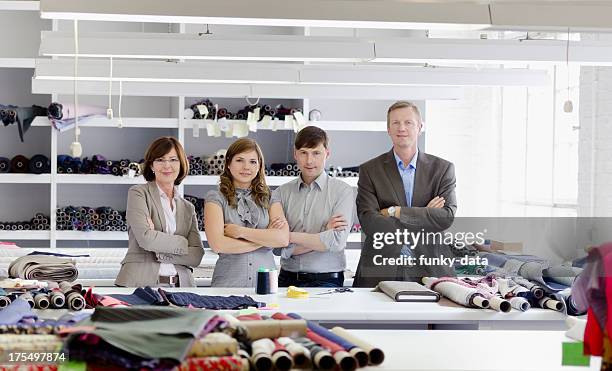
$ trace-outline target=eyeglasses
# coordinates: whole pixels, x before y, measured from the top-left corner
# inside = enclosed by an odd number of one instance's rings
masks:
[[[180,160],[175,158],[167,160],[159,158],[160,159],[156,159],[153,161],[155,165],[161,166],[167,163],[168,163],[173,166],[179,165],[180,164]]]

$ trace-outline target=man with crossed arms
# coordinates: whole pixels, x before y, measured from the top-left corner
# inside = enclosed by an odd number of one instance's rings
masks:
[[[327,133],[318,127],[307,126],[296,135],[294,146],[294,156],[301,174],[298,178],[277,188],[273,193],[271,202],[281,202],[290,230],[290,247],[274,250],[281,255],[281,270],[279,276],[279,286],[324,287],[342,287],[344,282],[344,270],[347,264],[344,251],[352,223],[351,222],[354,206],[354,193],[352,188],[344,182],[328,175],[325,171],[325,163],[330,155]],[[275,223],[283,223],[283,220],[273,222],[272,228]]]

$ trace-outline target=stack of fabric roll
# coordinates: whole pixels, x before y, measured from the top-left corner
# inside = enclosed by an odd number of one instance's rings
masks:
[[[225,164],[225,158],[227,151],[226,149],[220,149],[212,155],[206,158],[207,168],[207,175],[219,175],[223,173]]]
[[[302,112],[302,108],[285,107],[281,104],[274,107],[268,104],[259,105],[247,105],[233,113],[229,109],[222,107],[217,108],[214,103],[209,99],[203,99],[196,102],[184,110],[184,119],[207,119],[212,120],[216,118],[230,120],[234,119],[239,120],[246,120],[249,113],[254,113],[256,109],[259,109],[259,116],[256,121],[261,121],[265,115],[273,119],[285,120],[285,116],[290,116],[298,112]]]
[[[49,222],[50,218],[41,213],[36,213],[34,217],[30,221],[8,222],[0,222],[0,231],[4,230],[9,231],[32,230],[49,230],[50,226]]]
[[[337,166],[336,167],[332,166],[327,171],[328,175],[332,176],[333,177],[358,177],[359,175],[359,167],[344,167],[344,168]]]
[[[22,155],[17,155],[10,159],[4,157],[0,157],[0,173],[26,173],[37,174],[50,173],[50,162],[49,158],[41,154],[38,154],[28,158]]]
[[[265,172],[267,176],[297,176],[301,173],[296,163],[272,163],[266,168]]]
[[[28,304],[28,308],[45,309],[67,309],[77,311],[84,309],[86,305],[85,300],[81,293],[82,289],[80,285],[75,285],[66,281],[57,282],[53,281],[25,280],[18,281],[11,279],[6,279],[0,282],[0,308],[11,307],[12,304],[19,306],[24,304],[15,303],[20,299]]]
[[[188,156],[189,168],[189,175],[208,175],[208,161],[203,157],[190,155]]]
[[[356,337],[346,330],[338,327],[328,330],[293,313],[276,313],[270,317],[263,317],[257,314],[235,317],[228,314],[220,314],[210,311],[196,311],[172,307],[97,307],[91,317],[73,327],[64,344],[64,349],[72,361],[81,362],[88,367],[120,367],[128,369],[140,369],[145,366],[159,370],[250,370],[289,370],[293,368],[332,370],[352,370],[369,365],[380,365],[384,360],[384,354],[382,350]]]
[[[109,207],[102,207],[94,208],[83,206],[76,207],[74,206],[69,206],[62,208],[58,208],[56,212],[57,224],[57,230],[93,231],[127,231],[126,216],[124,211],[115,210]]]
[[[138,162],[131,161],[130,159],[124,159],[116,161],[108,160],[103,156],[99,154],[96,154],[90,159],[86,157],[82,159],[78,158],[74,158],[68,155],[58,155],[57,159],[58,165],[58,173],[75,174],[111,174],[117,176],[137,176],[141,175],[142,165],[144,162],[143,158]]]
[[[185,195],[184,198],[188,201],[194,205],[198,222],[198,229],[201,231],[205,230],[204,229],[204,204],[205,200],[204,199],[189,195]]]
[[[488,274],[481,277],[465,277],[461,278],[453,277],[424,277],[422,281],[424,285],[456,303],[466,307],[486,309],[491,309],[502,312],[508,312],[512,309],[526,311],[533,307],[558,311],[574,315],[585,314],[574,311],[573,299],[570,292],[550,291],[544,286],[520,276],[501,277],[494,274]]]

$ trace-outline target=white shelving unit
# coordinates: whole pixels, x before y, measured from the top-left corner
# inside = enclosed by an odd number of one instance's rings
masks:
[[[184,110],[193,99],[208,98],[220,105],[232,101],[235,107],[245,107],[244,95],[231,98],[215,98],[215,94],[208,92],[199,97],[192,95],[160,98],[160,91],[139,97],[124,96],[123,117],[120,125],[117,106],[115,104],[115,118],[111,120],[101,116],[81,121],[81,140],[84,150],[83,158],[99,152],[115,161],[121,158],[140,159],[143,153],[142,143],[133,144],[124,138],[129,135],[142,136],[141,142],[149,142],[149,138],[164,135],[175,135],[183,145],[187,154],[210,154],[218,149],[227,147],[235,138],[209,137],[205,128],[212,120],[183,119]],[[57,155],[67,153],[67,145],[72,141],[73,129],[57,132],[46,117],[36,117],[32,123],[33,130],[48,130],[50,144],[43,153],[51,158],[51,173],[39,175],[27,174],[0,174],[0,184],[49,184],[43,191],[36,190],[39,196],[49,191],[48,209],[43,213],[51,216],[51,231],[0,231],[0,240],[37,240],[48,241],[48,245],[53,248],[61,241],[76,243],[80,241],[127,241],[127,232],[98,232],[62,231],[56,230],[55,209],[69,205],[96,207],[105,202],[97,198],[97,191],[105,196],[122,197],[122,201],[114,204],[124,205],[127,186],[144,183],[143,177],[132,178],[109,175],[79,174],[58,174],[57,169]],[[271,102],[281,102],[287,107],[300,105],[306,118],[311,108],[321,109],[324,120],[308,122],[329,132],[331,137],[349,138],[347,148],[334,147],[332,139],[332,153],[350,152],[350,160],[344,163],[354,167],[369,158],[371,154],[366,154],[350,136],[356,134],[369,142],[374,135],[385,135],[386,125],[384,121],[373,120],[385,114],[380,105],[371,106],[370,112],[375,111],[377,115],[363,115],[364,107],[372,105],[370,101],[353,102],[355,107],[342,103],[340,109],[332,104],[321,108],[321,99],[272,99]],[[266,155],[266,163],[293,162],[290,140],[294,125],[283,120],[273,120],[266,126],[260,122],[254,135],[265,142],[263,150],[275,150],[276,157]],[[187,176],[179,190],[184,193],[203,197],[202,193],[218,184],[219,176]],[[0,68],[34,69],[35,63],[32,54],[21,57],[3,57],[0,52]],[[39,10],[39,1],[0,1],[0,10],[22,12],[34,12]],[[115,27],[123,28],[126,24],[106,26],[104,22],[84,22],[79,23],[79,27],[116,31]],[[267,176],[266,181],[269,186],[276,187],[293,180],[291,176]],[[72,22],[53,21],[52,30],[72,30]],[[60,95],[60,90],[55,90],[50,100],[71,104],[73,98]],[[173,28],[172,32],[193,32],[196,26],[179,24]],[[106,104],[108,90],[102,89],[93,93],[98,95],[98,103]],[[80,102],[85,105],[96,105],[92,96],[83,95]],[[357,187],[358,177],[339,178],[353,187]],[[348,243],[359,243],[361,238],[359,232],[349,235]],[[141,32],[144,25],[139,24],[131,28],[128,32]],[[311,31],[307,28],[295,28],[292,32],[303,32],[306,36]],[[245,120],[227,120],[231,124],[245,124]],[[79,197],[80,193],[93,194],[93,198]],[[194,126],[199,128],[199,136],[194,134]],[[1,153],[7,157],[18,153]],[[284,151],[283,156],[278,156],[279,151]],[[260,97],[264,105],[266,97]],[[129,131],[120,132],[120,127]],[[113,100],[117,102],[116,91]],[[332,161],[328,165],[338,164]],[[336,107],[336,114],[331,114]],[[200,233],[205,241],[205,234]]]
[[[51,181],[51,174],[26,174],[6,173],[2,173],[0,176],[0,183],[9,184],[49,184]]]

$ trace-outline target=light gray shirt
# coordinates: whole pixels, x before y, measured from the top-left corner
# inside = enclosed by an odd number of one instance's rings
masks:
[[[240,254],[224,254],[220,253],[214,269],[211,286],[216,287],[255,287],[258,268],[276,269],[272,248],[262,247],[254,251]],[[237,204],[236,208],[231,207],[223,194],[218,190],[210,190],[205,197],[206,202],[216,203],[222,208],[224,215],[224,224],[234,224],[250,228],[266,229],[269,223],[269,216],[268,209],[258,206],[253,199],[250,190],[236,189]]]
[[[329,176],[324,172],[308,186],[300,177],[277,188],[272,194],[271,203],[280,202],[288,222],[290,231],[317,234],[322,242],[326,247],[326,251],[312,251],[302,255],[292,256],[294,247],[293,243],[287,248],[281,250],[281,267],[285,270],[293,272],[323,273],[328,272],[339,272],[344,270],[346,266],[346,260],[344,252],[352,224],[353,211],[355,202],[354,191],[349,185],[342,181]],[[326,226],[329,220],[334,215],[343,215],[348,225],[343,231],[326,230]]]

